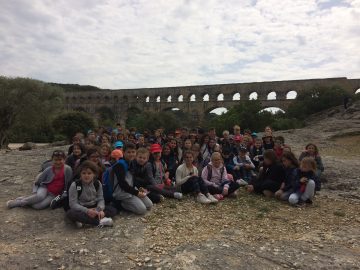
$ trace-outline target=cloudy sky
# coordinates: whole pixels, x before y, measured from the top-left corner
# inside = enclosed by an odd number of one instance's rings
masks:
[[[111,0],[107,1],[95,0],[0,0],[0,74],[8,76],[24,76],[52,82],[88,84],[114,89],[262,81],[316,78],[344,76],[351,78],[360,78],[360,0],[218,0],[135,0],[129,1]]]

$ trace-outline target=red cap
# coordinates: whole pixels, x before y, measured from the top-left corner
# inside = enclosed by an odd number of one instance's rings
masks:
[[[152,144],[150,148],[150,152],[153,153],[159,153],[159,152],[161,153],[162,151],[162,147],[158,144]]]

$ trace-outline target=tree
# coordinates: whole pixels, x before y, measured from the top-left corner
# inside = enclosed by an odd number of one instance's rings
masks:
[[[72,138],[77,132],[79,132],[86,133],[89,129],[93,129],[95,125],[93,118],[91,116],[84,112],[67,112],[56,117],[53,122],[53,127],[60,133],[67,137],[70,142]]]
[[[346,92],[342,89],[338,87],[318,87],[320,88],[308,90],[300,93],[296,99],[289,107],[287,112],[289,117],[304,120],[308,116],[317,112],[328,109],[335,106],[343,104],[343,99]]]
[[[10,135],[15,133],[19,137],[29,129],[39,126],[46,126],[52,116],[63,108],[63,91],[61,88],[49,85],[39,81],[27,78],[11,78],[0,76],[0,148],[7,148],[9,143]],[[29,139],[32,139],[31,135]]]

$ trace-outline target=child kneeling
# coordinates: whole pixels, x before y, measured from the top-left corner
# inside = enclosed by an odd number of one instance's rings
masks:
[[[95,225],[100,227],[113,225],[113,220],[110,218],[116,215],[116,209],[110,206],[105,206],[103,194],[102,184],[97,180],[96,176],[98,172],[98,168],[96,164],[90,161],[86,161],[81,164],[80,171],[80,179],[73,182],[69,189],[69,203],[70,209],[67,211],[66,216],[77,225],[78,228],[83,227],[83,224]]]

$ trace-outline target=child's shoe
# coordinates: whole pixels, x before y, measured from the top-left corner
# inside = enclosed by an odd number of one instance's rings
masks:
[[[219,202],[218,201],[213,195],[209,194],[208,193],[207,197],[211,202],[211,203],[215,204]]]
[[[212,202],[204,195],[205,194],[199,193],[196,198],[196,201],[203,204],[209,204]]]
[[[238,179],[237,181],[236,179],[236,183],[237,183],[241,186],[247,186],[248,185],[248,181],[247,183],[246,181],[242,179]]]
[[[179,199],[177,200],[181,200],[183,198],[183,194],[179,192],[175,192],[174,194],[174,198]]]
[[[9,200],[6,204],[6,205],[9,209],[17,207],[20,207],[21,205],[21,200],[19,199],[15,199],[13,200]]]
[[[76,227],[80,229],[81,228],[83,227],[83,223],[76,221],[75,223]]]
[[[99,223],[98,227],[102,227],[107,226],[112,227],[113,225],[113,220],[110,218],[105,217],[101,219]]]

